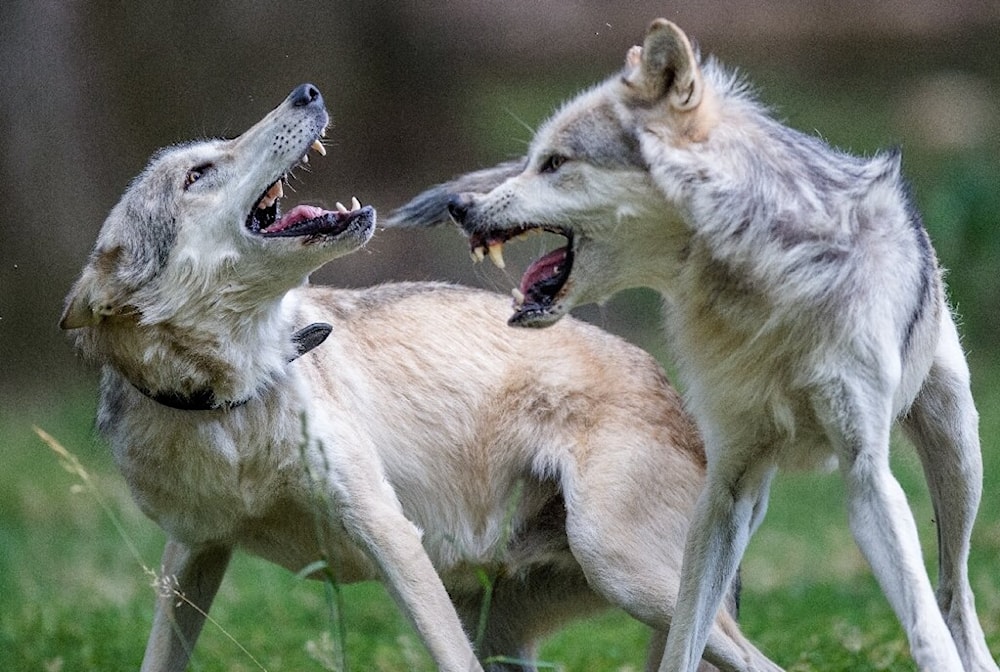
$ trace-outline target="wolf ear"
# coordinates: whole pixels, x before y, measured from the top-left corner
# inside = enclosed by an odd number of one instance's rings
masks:
[[[627,72],[625,76],[626,82],[641,93],[649,102],[656,101],[666,96],[670,105],[677,110],[684,111],[696,108],[702,100],[703,80],[692,45],[683,31],[667,19],[657,19],[650,25],[642,48],[634,47],[628,52],[626,59]]]
[[[105,317],[119,313],[122,307],[116,297],[117,293],[113,289],[113,278],[114,268],[121,253],[121,247],[116,247],[109,251],[96,252],[81,274],[68,295],[65,308],[59,324],[60,328],[66,330],[95,326]]]

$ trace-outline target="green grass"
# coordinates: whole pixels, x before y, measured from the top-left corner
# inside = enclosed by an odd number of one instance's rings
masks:
[[[2,477],[0,492],[0,670],[132,670],[139,664],[152,615],[151,569],[155,571],[164,536],[137,511],[103,447],[91,434],[92,400],[61,399],[46,409],[0,415]],[[840,483],[836,475],[782,474],[775,485],[769,516],[753,542],[744,564],[743,628],[772,657],[791,670],[912,670],[904,637],[847,532]],[[306,581],[257,559],[241,555],[235,559],[197,648],[192,670],[336,670],[334,652],[340,644],[322,583]],[[421,644],[379,584],[344,587],[345,654],[352,670],[433,670]],[[1000,650],[1000,587],[995,577],[1000,545],[1000,510],[993,495],[1000,483],[997,440],[1000,429],[1000,393],[982,385],[977,386],[987,473],[986,496],[974,538],[971,574],[983,623],[994,651]],[[644,628],[617,611],[578,622],[547,641],[541,656],[567,670],[642,670],[648,635]],[[894,469],[910,496],[933,568],[932,522],[918,464],[908,447],[896,448]],[[91,477],[100,502],[31,430],[31,423],[41,426],[77,456]]]

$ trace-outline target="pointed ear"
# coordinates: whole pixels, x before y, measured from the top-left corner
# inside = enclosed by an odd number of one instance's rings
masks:
[[[119,313],[124,306],[116,297],[120,294],[114,290],[114,269],[121,252],[121,247],[116,247],[109,251],[95,253],[72,288],[66,300],[66,305],[59,325],[61,329],[68,330],[95,326],[105,317]]]
[[[683,31],[667,19],[657,19],[650,25],[642,48],[634,47],[627,53],[625,81],[651,103],[666,96],[670,105],[680,111],[695,109],[702,100],[703,78],[692,45]]]

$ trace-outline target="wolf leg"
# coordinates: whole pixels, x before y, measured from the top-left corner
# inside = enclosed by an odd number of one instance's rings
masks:
[[[977,616],[967,570],[971,534],[982,491],[982,463],[978,433],[978,417],[969,387],[969,374],[953,322],[947,313],[942,324],[942,333],[934,363],[921,391],[901,425],[915,446],[922,462],[933,504],[938,533],[939,573],[937,600],[967,671],[997,672],[998,668],[990,654]]]
[[[314,486],[339,498],[337,504],[345,529],[354,542],[369,556],[378,569],[383,583],[421,638],[439,670],[443,672],[482,672],[482,668],[442,581],[421,542],[422,532],[404,514],[396,494],[380,463],[377,451],[364,436],[354,435],[348,438],[333,438],[329,444],[350,447],[327,466],[330,471],[317,481]],[[316,515],[328,515],[321,510]]]
[[[891,395],[883,392],[892,385],[876,386],[855,379],[836,381],[826,388],[824,394],[814,399],[814,408],[837,454],[846,487],[849,524],[855,539],[907,635],[912,655],[919,669],[938,672],[960,672],[963,668],[954,644],[935,601],[923,561],[915,522],[904,493],[889,468],[889,439],[891,424]]]
[[[706,484],[698,500],[687,538],[676,608],[667,639],[666,650],[660,668],[660,672],[696,672],[702,655],[722,669],[763,670],[780,669],[745,641],[744,652],[735,662],[718,658],[721,640],[730,633],[720,632],[717,616],[726,593],[733,581],[752,532],[762,519],[774,470],[773,466],[732,459],[740,453],[734,451],[715,464],[710,464]]]
[[[141,668],[141,672],[181,672],[185,669],[207,613],[224,575],[232,553],[231,548],[215,546],[203,548],[192,548],[172,539],[167,542],[163,555],[161,573],[157,582],[158,594],[154,622]]]

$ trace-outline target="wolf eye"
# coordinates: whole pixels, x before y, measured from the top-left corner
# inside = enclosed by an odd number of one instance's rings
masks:
[[[206,163],[191,169],[186,173],[184,181],[184,189],[186,190],[193,184],[203,177],[205,173],[214,166],[210,163]]]
[[[566,156],[558,154],[553,154],[548,157],[542,165],[540,169],[540,173],[555,173],[567,160]]]

